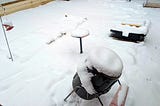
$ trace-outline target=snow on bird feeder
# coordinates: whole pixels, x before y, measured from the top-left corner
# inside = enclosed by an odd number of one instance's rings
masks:
[[[113,37],[123,40],[136,42],[143,41],[149,30],[150,21],[148,20],[144,21],[138,20],[140,21],[136,20],[129,20],[125,21],[118,23],[111,28],[110,31],[111,32],[110,36]]]
[[[89,53],[88,56],[85,61],[78,65],[77,72],[74,77],[72,83],[73,89],[72,93],[74,90],[76,94],[83,99],[88,100],[90,100],[94,98],[98,98],[98,99],[102,106],[103,106],[103,104],[99,97],[101,95],[106,93],[111,89],[112,85],[118,81],[120,85],[119,78],[121,76],[123,67],[123,64],[119,56],[113,51],[109,49],[103,48],[96,48]],[[71,94],[71,93],[64,99],[66,100]]]

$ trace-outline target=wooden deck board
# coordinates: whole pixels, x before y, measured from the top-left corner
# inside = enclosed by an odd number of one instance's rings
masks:
[[[43,5],[49,2],[54,1],[52,0],[18,0],[16,1],[3,4],[2,5],[0,8],[0,16],[6,15],[19,11],[27,9],[36,7],[40,5]]]
[[[156,8],[160,8],[160,3],[147,3],[143,5],[145,6],[143,7],[147,7]]]

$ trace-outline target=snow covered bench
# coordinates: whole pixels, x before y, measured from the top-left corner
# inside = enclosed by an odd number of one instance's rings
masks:
[[[135,42],[144,41],[146,35],[147,35],[149,28],[150,22],[149,20],[143,21],[135,21],[131,20],[133,21],[128,21],[120,23],[112,28],[110,30],[111,33],[110,36],[113,37],[123,40],[131,41]]]

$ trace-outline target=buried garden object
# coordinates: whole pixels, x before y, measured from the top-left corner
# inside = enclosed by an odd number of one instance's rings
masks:
[[[74,92],[81,98],[87,100],[91,100],[95,98],[97,98],[102,106],[103,106],[103,101],[101,101],[100,96],[108,92],[115,83],[118,82],[121,88],[122,86],[119,80],[119,79],[122,73],[123,66],[122,62],[120,58],[116,53],[109,49],[103,48],[99,48],[92,51],[91,52],[85,60],[80,63],[77,69],[77,72],[73,78],[72,84],[73,88],[73,89],[69,95],[63,100],[66,101],[69,96]],[[115,96],[112,101],[110,106],[112,106],[113,103],[117,103],[116,100],[118,100],[117,96]],[[124,91],[125,94],[123,95],[127,95],[128,89]],[[124,102],[126,98],[124,97],[122,99]],[[119,93],[120,90],[118,90],[116,94]],[[126,87],[128,88],[128,86]]]
[[[133,21],[134,20],[130,21],[122,22],[116,25],[112,28],[110,29],[111,35],[110,33],[110,37],[112,37],[122,40],[135,42],[139,42],[144,41],[145,38],[149,30],[149,27],[150,21],[146,20],[147,21],[139,21],[141,22]]]

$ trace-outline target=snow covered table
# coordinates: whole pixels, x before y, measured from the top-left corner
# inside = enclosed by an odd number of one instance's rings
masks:
[[[82,42],[82,38],[83,38],[89,35],[89,31],[85,29],[79,29],[81,28],[74,30],[71,35],[71,36],[75,38],[79,38],[80,40],[80,53],[83,53]]]
[[[119,23],[111,28],[110,31],[111,32],[110,36],[113,37],[123,40],[136,42],[143,41],[144,41],[144,39],[148,32],[149,28],[150,21],[149,20],[143,21],[131,20],[127,20],[129,21],[126,21]]]

